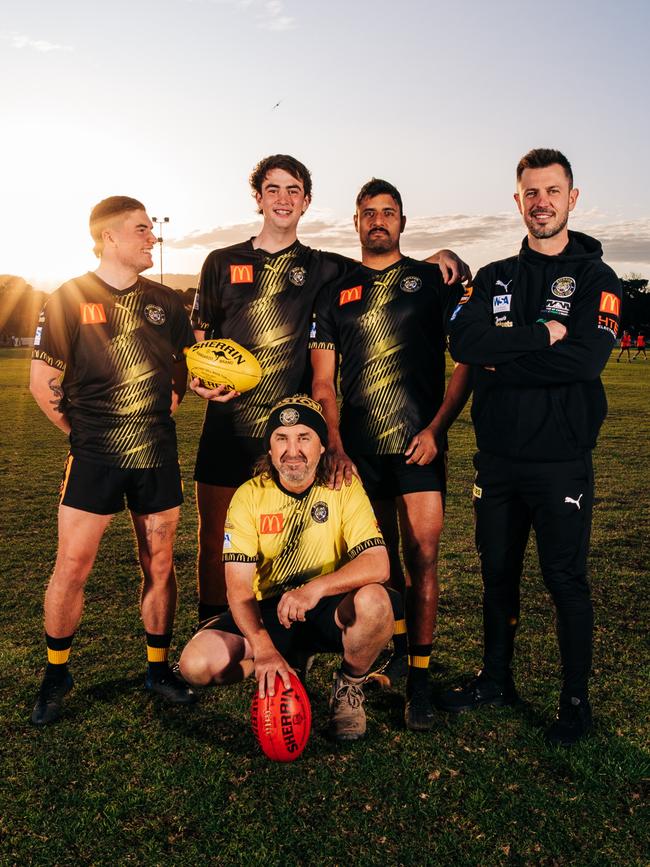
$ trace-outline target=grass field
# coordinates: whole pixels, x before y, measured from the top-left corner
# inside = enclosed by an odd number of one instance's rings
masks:
[[[28,722],[43,667],[42,595],[56,549],[56,494],[66,447],[63,437],[43,418],[27,391],[28,351],[0,350],[0,425],[2,473],[0,704],[3,761],[0,779],[0,865],[126,864],[395,865],[641,865],[649,862],[648,805],[648,599],[650,363],[609,364],[605,376],[611,408],[595,458],[598,484],[590,565],[596,611],[595,660],[592,695],[597,724],[593,738],[568,752],[547,748],[540,733],[553,715],[558,691],[558,661],[552,611],[533,555],[527,561],[515,671],[523,708],[485,711],[455,719],[440,716],[434,733],[420,735],[403,730],[401,700],[396,695],[370,698],[367,741],[345,749],[332,746],[323,736],[333,658],[321,657],[309,681],[316,725],[305,755],[292,766],[270,764],[255,747],[247,716],[254,683],[204,692],[199,705],[189,709],[169,708],[152,701],[143,691],[144,641],[136,603],[139,582],[130,527],[124,514],[113,520],[87,588],[86,609],[70,662],[77,682],[58,725],[37,731]],[[441,566],[442,597],[433,676],[436,689],[473,670],[481,660],[480,576],[474,548],[470,500],[473,436],[467,410],[451,433],[451,484]],[[200,401],[190,394],[177,419],[187,498],[176,553],[181,590],[175,641],[176,655],[189,635],[195,611],[194,569],[196,524],[191,472],[202,412]]]

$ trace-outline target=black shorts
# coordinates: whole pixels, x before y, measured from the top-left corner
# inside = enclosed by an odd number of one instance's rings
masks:
[[[130,510],[137,514],[152,514],[179,506],[184,501],[180,468],[177,462],[156,468],[138,469],[124,469],[104,464],[91,462],[68,455],[60,488],[60,504],[99,515],[111,515],[123,510],[125,497]]]
[[[265,451],[262,438],[236,437],[220,437],[211,432],[204,431],[201,436],[196,460],[194,478],[197,482],[224,487],[238,487],[253,476],[253,468],[256,462]]]
[[[342,631],[335,622],[335,610],[348,593],[342,593],[325,597],[318,602],[316,606],[305,614],[305,621],[295,621],[288,630],[278,621],[277,612],[280,596],[260,601],[259,605],[263,624],[279,653],[286,658],[287,654],[298,649],[313,653],[343,653]],[[207,622],[201,629],[213,629],[242,636],[242,633],[229,610]]]
[[[406,464],[406,457],[402,454],[374,455],[350,455],[357,467],[366,492],[371,500],[391,499],[398,496],[411,493],[438,491],[445,497],[446,489],[446,468],[447,458],[445,452],[426,465]]]

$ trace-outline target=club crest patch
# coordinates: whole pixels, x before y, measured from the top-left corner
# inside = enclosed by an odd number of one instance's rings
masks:
[[[296,266],[290,270],[289,275],[289,281],[294,285],[299,287],[304,285],[306,281],[307,277],[307,272],[305,268],[301,266]]]
[[[328,505],[323,501],[319,501],[311,508],[311,516],[315,522],[321,524],[327,522],[329,515]]]
[[[551,291],[554,296],[560,298],[568,298],[576,291],[576,283],[573,277],[560,277],[554,281],[551,287]]]
[[[401,290],[407,293],[414,293],[420,290],[422,286],[422,282],[421,278],[415,275],[403,277],[400,286]]]
[[[284,426],[292,426],[298,423],[299,419],[299,413],[296,409],[292,408],[288,408],[281,411],[279,417],[280,422]]]
[[[152,304],[145,305],[144,314],[147,321],[154,325],[160,326],[164,324],[166,320],[166,315],[164,309],[158,305]]]

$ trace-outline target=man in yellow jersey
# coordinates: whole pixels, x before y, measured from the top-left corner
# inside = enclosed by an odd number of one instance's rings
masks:
[[[342,653],[341,667],[335,672],[330,702],[330,736],[337,741],[359,740],[366,732],[363,684],[377,655],[391,635],[394,623],[389,595],[383,586],[390,572],[386,550],[369,502],[358,479],[337,491],[328,487],[327,426],[319,404],[305,396],[297,395],[277,402],[266,423],[263,440],[267,453],[258,465],[259,474],[238,488],[231,501],[226,519],[223,548],[229,609],[211,620],[189,641],[180,659],[181,674],[193,685],[227,684],[238,682],[254,670],[261,696],[274,693],[277,674],[289,688],[289,656],[297,653]]]
[[[156,239],[143,204],[133,198],[116,196],[101,201],[90,214],[90,230],[100,263],[96,271],[68,281],[48,298],[36,332],[30,378],[31,392],[45,416],[69,438],[70,449],[61,490],[58,520],[58,548],[56,564],[45,594],[45,626],[48,662],[31,721],[40,727],[59,718],[64,697],[74,685],[67,663],[73,638],[82,614],[84,589],[102,537],[114,513],[123,510],[125,497],[131,513],[143,576],[141,611],[146,634],[148,666],[144,687],[173,703],[188,704],[196,700],[194,692],[171,672],[167,660],[176,605],[176,582],[173,564],[173,543],[183,498],[174,423],[171,416],[184,395],[187,373],[182,349],[193,343],[193,334],[180,297],[174,291],[139,276],[153,264],[151,251]],[[115,654],[114,642],[108,642],[111,654]]]

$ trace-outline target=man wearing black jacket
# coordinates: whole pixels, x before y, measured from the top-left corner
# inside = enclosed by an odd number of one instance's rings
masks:
[[[603,263],[601,244],[589,236],[567,230],[568,217],[578,198],[569,162],[558,150],[536,149],[522,158],[517,168],[517,205],[528,230],[519,255],[485,266],[452,314],[450,325],[450,347],[453,358],[476,367],[472,416],[479,450],[475,458],[476,478],[473,489],[477,540],[484,586],[484,658],[482,671],[467,686],[444,693],[440,701],[445,710],[458,712],[484,706],[513,704],[517,699],[511,666],[519,614],[519,588],[524,554],[531,526],[535,532],[541,571],[557,610],[557,628],[563,676],[558,715],[546,733],[549,742],[567,747],[586,735],[593,726],[587,691],[592,652],[593,612],[586,572],[593,498],[592,450],[608,407],[600,375],[614,346],[619,324],[621,288],[615,273]]]

